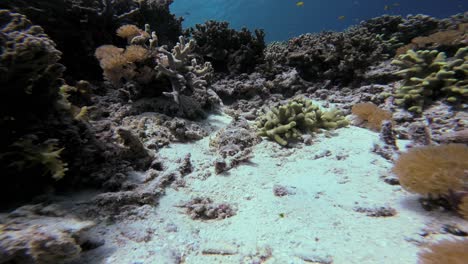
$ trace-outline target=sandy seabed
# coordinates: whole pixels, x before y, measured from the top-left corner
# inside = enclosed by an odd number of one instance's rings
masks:
[[[210,126],[213,132],[210,136],[196,142],[187,144],[176,143],[158,152],[162,157],[173,162],[189,153],[195,170],[185,177],[185,188],[168,188],[156,207],[152,208],[142,219],[129,219],[111,224],[100,224],[91,232],[99,232],[105,241],[103,246],[84,253],[77,263],[109,263],[160,264],[185,263],[189,264],[214,263],[299,263],[334,263],[338,264],[365,263],[416,263],[420,244],[448,236],[447,234],[427,235],[427,230],[449,224],[468,227],[467,223],[451,213],[435,211],[427,212],[419,204],[417,195],[410,194],[397,185],[391,185],[384,182],[382,178],[391,176],[392,163],[371,151],[375,142],[379,141],[378,133],[354,126],[338,129],[332,137],[322,134],[317,135],[312,145],[302,145],[296,148],[282,148],[274,142],[264,140],[254,147],[253,159],[227,172],[215,175],[213,164],[216,156],[209,146],[210,140],[218,130],[230,123],[230,117],[215,115],[205,121],[206,126]],[[180,206],[195,197],[207,197],[218,203],[229,203],[237,210],[234,216],[220,220],[192,220]],[[396,214],[392,216],[370,216],[378,209],[395,209]],[[275,185],[285,187],[290,193],[284,196],[274,196]],[[405,142],[399,141],[399,145],[404,146]]]

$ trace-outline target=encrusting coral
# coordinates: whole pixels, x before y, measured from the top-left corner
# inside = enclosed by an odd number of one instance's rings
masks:
[[[424,248],[418,255],[419,256],[418,263],[423,264],[438,264],[442,263],[447,264],[465,264],[468,259],[468,239],[459,239],[455,240],[444,240],[430,245]]]
[[[261,136],[265,136],[275,141],[285,147],[289,141],[298,140],[302,138],[302,134],[314,132],[320,129],[333,129],[343,127],[348,125],[348,121],[335,109],[327,112],[323,111],[309,100],[302,98],[295,98],[290,100],[286,103],[277,107],[272,108],[269,112],[257,119],[256,124],[259,130],[258,134]]]
[[[397,89],[395,96],[396,98],[395,103],[406,107],[410,112],[421,113],[426,105],[438,97],[445,97],[446,101],[450,103],[465,102],[468,97],[468,82],[467,78],[468,74],[468,47],[458,49],[454,57],[450,60],[447,59],[445,53],[435,50],[431,50],[418,51],[408,50],[406,54],[401,55],[391,63],[398,66],[403,69],[394,73],[404,78],[403,85]]]
[[[358,103],[352,107],[352,113],[358,116],[362,121],[366,121],[369,127],[374,130],[380,130],[383,120],[391,120],[392,116],[391,112],[381,109],[373,103]]]
[[[398,175],[401,186],[408,191],[424,195],[441,196],[448,195],[452,192],[463,190],[468,182],[468,176],[465,174],[468,169],[468,147],[463,144],[447,144],[449,145],[429,146],[419,147],[413,148],[399,157],[394,166],[393,172]]]

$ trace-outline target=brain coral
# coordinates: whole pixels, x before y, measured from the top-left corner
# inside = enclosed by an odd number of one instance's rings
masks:
[[[463,144],[447,144],[449,145],[427,146],[414,148],[403,154],[399,157],[394,166],[393,172],[398,175],[402,187],[408,191],[424,195],[435,195],[439,196],[448,194],[451,191],[455,191],[460,190],[467,185],[468,181],[466,171],[468,171],[468,147]]]

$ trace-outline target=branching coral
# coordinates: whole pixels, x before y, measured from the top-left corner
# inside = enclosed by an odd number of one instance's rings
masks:
[[[384,120],[390,120],[392,117],[392,113],[388,111],[381,109],[373,103],[358,103],[352,107],[352,113],[358,116],[362,121],[366,121],[369,127],[374,130],[381,130],[381,125]]]
[[[468,259],[468,239],[458,239],[456,240],[444,240],[433,244],[428,246],[422,250],[419,254],[419,259],[418,263],[423,264],[438,264],[442,263],[447,264],[465,264]]]
[[[258,118],[256,124],[259,130],[258,134],[261,136],[265,136],[275,141],[285,147],[289,141],[301,139],[303,133],[309,133],[314,132],[320,129],[334,129],[348,125],[348,121],[336,110],[334,110],[327,112],[322,111],[318,106],[312,104],[312,102],[303,98],[296,98],[290,100],[285,104],[272,108],[271,111]]]
[[[265,47],[263,30],[255,30],[253,35],[248,29],[244,28],[239,31],[229,28],[229,23],[225,22],[208,21],[204,24],[198,24],[193,28],[187,30],[186,34],[192,36],[196,42],[196,52],[204,57],[205,61],[210,61],[213,65],[215,70],[219,72],[239,73],[244,72],[251,72],[257,64],[263,60],[263,51]]]
[[[446,196],[453,192],[459,191],[466,187],[468,183],[468,176],[466,173],[468,170],[468,147],[463,144],[450,144],[446,145],[418,147],[411,149],[406,153],[402,154],[398,159],[394,165],[393,172],[398,175],[400,183],[404,189],[418,194],[436,196]]]
[[[405,55],[400,55],[398,59],[392,61],[393,64],[398,66],[403,69],[394,73],[404,78],[404,82],[402,86],[398,88],[395,95],[396,99],[396,104],[406,106],[410,112],[421,113],[423,109],[430,101],[439,97],[444,96],[448,102],[453,103],[466,101],[468,97],[468,83],[467,79],[468,73],[468,48],[460,48],[452,60],[447,60],[445,53],[434,50],[417,51],[409,50]]]

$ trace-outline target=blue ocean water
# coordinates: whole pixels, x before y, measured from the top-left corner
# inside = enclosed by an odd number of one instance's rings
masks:
[[[245,26],[250,29],[263,28],[266,33],[265,41],[282,41],[304,33],[328,30],[340,31],[354,24],[358,24],[360,21],[386,14],[394,15],[423,14],[429,15],[439,18],[447,17],[458,13],[465,12],[468,5],[468,0],[405,0],[401,1],[385,0],[302,0],[303,5],[298,7],[296,0],[175,0],[171,7],[171,11],[178,16],[184,17],[183,27],[191,27],[198,23],[203,23],[207,20],[229,21],[232,27],[238,29]]]

